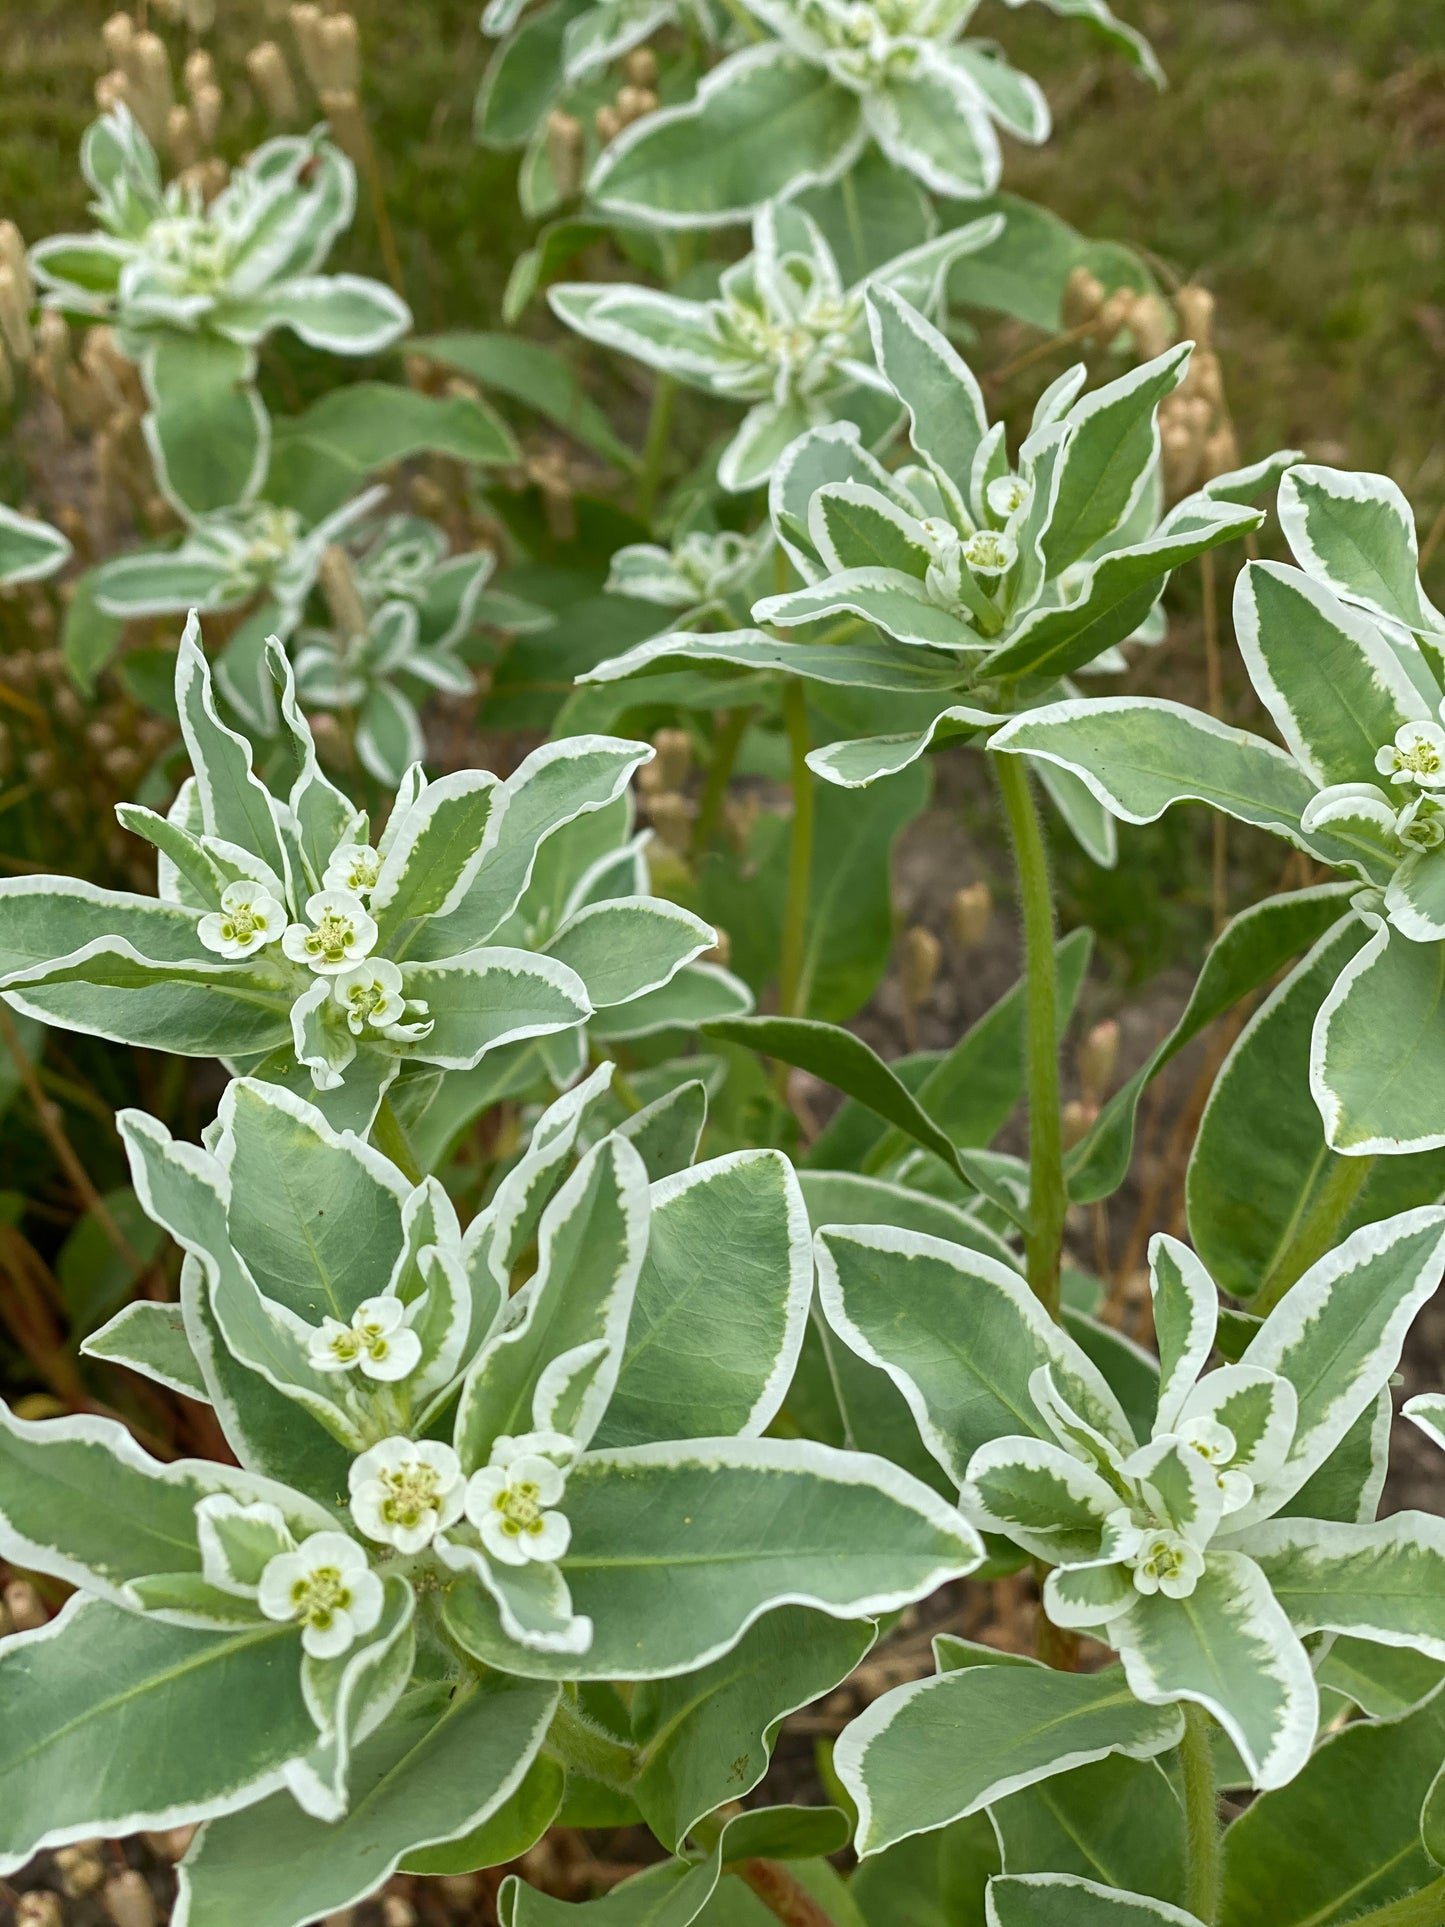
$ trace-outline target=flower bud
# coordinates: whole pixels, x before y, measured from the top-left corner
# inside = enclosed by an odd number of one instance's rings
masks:
[[[1108,1093],[1117,1067],[1120,1037],[1119,1025],[1114,1019],[1107,1019],[1092,1027],[1079,1045],[1076,1059],[1084,1098],[1098,1105]]]
[[[103,1906],[116,1927],[156,1927],[157,1911],[153,1894],[144,1874],[137,1869],[128,1868],[106,1881],[101,1896]]]
[[[108,58],[114,63],[120,63],[133,40],[136,30],[134,21],[128,13],[117,11],[106,20],[101,30],[101,38]]]
[[[904,932],[900,947],[901,976],[904,997],[908,1007],[916,1009],[927,1001],[935,985],[942,959],[942,946],[935,934],[925,926],[915,925]]]
[[[658,73],[658,66],[656,56],[652,49],[644,46],[633,49],[624,59],[623,70],[628,81],[640,88],[655,89]]]
[[[989,884],[980,880],[956,890],[951,901],[949,915],[951,933],[956,943],[965,950],[976,948],[983,942],[991,921],[993,902]]]
[[[583,126],[576,117],[559,109],[554,109],[548,114],[546,126],[548,156],[554,182],[563,199],[570,199],[580,191],[585,162],[585,143]]]
[[[1062,299],[1061,318],[1066,330],[1080,329],[1095,319],[1105,298],[1105,290],[1098,277],[1082,265],[1075,268],[1068,277]]]
[[[251,82],[266,112],[272,119],[285,123],[297,122],[301,117],[301,106],[293,78],[281,49],[276,42],[267,40],[253,47],[245,57],[245,66]]]
[[[35,1630],[48,1623],[49,1615],[37,1590],[29,1580],[16,1578],[7,1583],[3,1591],[3,1600],[11,1621],[17,1632]]]
[[[106,1867],[102,1855],[102,1843],[96,1839],[58,1848],[55,1852],[54,1859],[63,1892],[70,1897],[78,1897],[94,1892],[105,1883]]]

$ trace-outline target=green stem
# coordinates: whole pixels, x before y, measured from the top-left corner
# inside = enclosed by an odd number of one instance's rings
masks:
[[[667,441],[677,389],[676,378],[664,373],[660,375],[654,388],[641,464],[635,512],[642,521],[650,524],[667,449]]]
[[[692,834],[692,849],[695,860],[705,855],[718,829],[736,759],[753,713],[751,709],[744,707],[727,712],[717,732]]]
[[[1209,1714],[1195,1703],[1183,1703],[1185,1726],[1180,1752],[1184,1794],[1187,1866],[1186,1906],[1207,1927],[1214,1927],[1218,1915],[1221,1881],[1221,1841]]]
[[[413,1186],[422,1184],[424,1176],[405,1130],[392,1108],[389,1097],[383,1097],[371,1133],[374,1146],[392,1161]]]
[[[1353,1918],[1348,1927],[1441,1927],[1445,1920],[1445,1874],[1427,1886],[1384,1906]]]
[[[810,748],[805,690],[801,679],[790,677],[783,684],[783,716],[789,742],[792,797],[792,818],[786,902],[779,971],[779,1012],[785,1016],[797,1015],[801,995],[809,889],[814,834],[815,800],[812,775],[806,760]]]
[[[546,1742],[547,1749],[565,1766],[617,1791],[626,1792],[635,1784],[639,1769],[638,1757],[632,1748],[612,1736],[584,1716],[564,1693],[549,1725]]]
[[[1058,1055],[1058,998],[1053,907],[1042,826],[1031,788],[1026,760],[1020,756],[1004,755],[993,758],[1014,845],[1024,933],[1030,1182],[1029,1229],[1026,1241],[1027,1273],[1031,1290],[1056,1321],[1059,1315],[1061,1256],[1067,1201],[1063,1164]]]
[[[1372,1156],[1336,1157],[1303,1221],[1270,1268],[1248,1309],[1263,1316],[1275,1307],[1304,1273],[1333,1247],[1342,1226],[1369,1177],[1375,1161]]]

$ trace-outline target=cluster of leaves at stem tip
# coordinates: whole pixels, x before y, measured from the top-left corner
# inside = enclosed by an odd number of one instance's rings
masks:
[[[117,1116],[138,1209],[180,1248],[178,1296],[136,1299],[84,1338],[83,1354],[208,1408],[228,1458],[158,1458],[105,1412],[0,1420],[0,1553],[65,1601],[47,1623],[0,1642],[0,1873],[47,1845],[195,1823],[173,1918],[184,1927],[297,1927],[363,1900],[392,1876],[499,1867],[578,1814],[649,1827],[665,1856],[600,1899],[566,1904],[510,1876],[498,1900],[504,1927],[755,1925],[761,1908],[844,1927],[1243,1927],[1440,1919],[1445,1867],[1445,1520],[1381,1507],[1401,1350],[1445,1267],[1445,621],[1422,589],[1412,510],[1394,483],[1274,454],[1167,489],[1159,415],[1189,380],[1193,343],[1104,326],[1103,357],[1050,381],[1013,446],[970,365],[968,308],[1055,328],[1069,276],[1093,262],[1165,312],[1149,268],[998,191],[1004,133],[1046,138],[1044,94],[971,28],[970,0],[491,0],[479,137],[519,148],[526,212],[554,214],[507,287],[512,318],[542,289],[564,327],[660,377],[648,452],[640,464],[548,351],[499,336],[441,335],[420,349],[560,423],[636,477],[641,515],[592,580],[604,637],[513,773],[428,773],[427,696],[471,696],[481,632],[555,647],[578,594],[492,584],[498,558],[370,478],[420,455],[496,471],[521,451],[478,392],[368,378],[273,419],[257,351],[278,330],[332,355],[379,357],[412,327],[398,293],[323,263],[355,211],[355,169],[322,130],[265,141],[212,197],[173,181],[123,104],[84,136],[95,230],[41,240],[28,265],[45,305],[105,337],[139,384],[154,475],[180,527],[87,570],[72,668],[93,684],[129,624],[183,624],[169,688],[181,744],[117,815],[156,855],[153,893],[28,872],[0,882],[0,995],[21,1021],[224,1067],[199,1143],[136,1107]],[[1056,1053],[1090,959],[1087,931],[1057,941],[1032,782],[1089,859],[1114,864],[1118,830],[1195,800],[1277,835],[1336,878],[1263,898],[1222,927],[1176,1028],[1063,1148]],[[1027,974],[954,1045],[889,1065],[847,1028],[887,967],[891,841],[927,800],[930,755],[961,744],[988,757],[1017,849]],[[1102,1281],[1061,1266],[1066,1214],[1124,1183],[1144,1087],[1210,1022],[1255,998],[1205,1105],[1187,1172],[1188,1235],[1148,1243],[1152,1351],[1101,1317]],[[831,1749],[827,1805],[750,1805],[785,1717],[847,1681],[910,1605],[1031,1567],[1040,1591],[1040,1658],[940,1632],[932,1672],[872,1697]],[[1100,693],[1166,635],[1173,573],[1265,528],[1267,500],[1294,563],[1248,560],[1234,590],[1238,647],[1276,741],[1164,696]],[[708,771],[691,850],[660,847],[664,758],[624,729],[662,719]],[[655,512],[675,382],[714,400],[717,439]],[[743,742],[794,791],[725,851],[714,835]],[[0,582],[38,584],[74,560],[58,530],[0,508]],[[830,1084],[844,1102],[805,1148],[765,1061]],[[660,97],[608,131],[616,65],[657,39]],[[1047,0],[1158,80],[1151,49],[1100,0]],[[480,1193],[447,1182],[472,1126],[499,1121]],[[629,265],[593,283],[560,275],[605,233]],[[751,222],[736,258],[701,266],[693,231]],[[1445,1393],[1423,1393],[1404,1416],[1445,1449]],[[1028,1159],[994,1144],[1026,1093]]]

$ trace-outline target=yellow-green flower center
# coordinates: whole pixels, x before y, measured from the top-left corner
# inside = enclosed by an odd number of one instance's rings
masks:
[[[309,933],[305,941],[305,947],[309,955],[320,957],[330,964],[342,961],[355,939],[354,922],[346,915],[329,910],[323,915],[313,931]]]
[[[497,1495],[493,1505],[501,1516],[502,1530],[510,1537],[520,1537],[524,1532],[534,1537],[543,1530],[542,1507],[539,1487],[531,1481],[522,1481],[503,1488]]]
[[[382,1517],[389,1526],[412,1530],[420,1525],[428,1512],[439,1509],[440,1494],[437,1474],[433,1466],[414,1460],[392,1471],[383,1471],[379,1478],[389,1493],[380,1508]]]
[[[348,1609],[352,1602],[352,1591],[337,1567],[317,1567],[295,1582],[291,1590],[291,1597],[296,1617],[322,1631],[329,1628],[337,1612]]]

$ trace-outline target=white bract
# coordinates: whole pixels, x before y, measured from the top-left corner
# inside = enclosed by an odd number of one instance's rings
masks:
[[[275,892],[280,890],[279,882],[267,883],[243,878],[226,886],[221,895],[220,910],[204,913],[197,926],[197,936],[206,948],[228,959],[244,958],[281,939],[286,929],[286,909]]]
[[[342,1532],[322,1532],[310,1535],[295,1551],[278,1554],[267,1563],[261,1575],[257,1595],[261,1611],[269,1620],[301,1622],[303,1650],[317,1659],[336,1659],[376,1627],[382,1613],[383,1589],[381,1580],[370,1568],[363,1548]]]
[[[419,1553],[462,1514],[466,1484],[456,1452],[442,1441],[393,1437],[383,1440],[356,1459],[349,1470],[350,1509],[357,1528],[369,1538],[390,1545],[403,1554]]]
[[[336,975],[368,956],[377,939],[378,927],[359,897],[348,891],[331,889],[310,894],[305,901],[305,921],[288,925],[282,937],[283,951],[294,962],[303,964],[319,975]]]
[[[485,1553],[507,1565],[522,1566],[531,1561],[556,1561],[567,1551],[572,1531],[565,1514],[555,1509],[565,1493],[566,1472],[558,1457],[569,1462],[578,1452],[574,1441],[551,1434],[528,1434],[517,1438],[503,1437],[495,1441],[488,1465],[473,1473],[466,1487],[465,1514],[478,1531]]]
[[[433,1027],[423,999],[404,997],[402,970],[388,959],[379,958],[350,966],[334,975],[333,995],[353,1036],[361,1037],[369,1028],[398,1043],[415,1043],[427,1038]]]
[[[422,1342],[410,1325],[408,1307],[394,1296],[384,1295],[362,1300],[347,1323],[328,1316],[308,1343],[309,1360],[320,1371],[341,1373],[359,1369],[366,1378],[387,1384],[407,1377],[423,1359]]]

